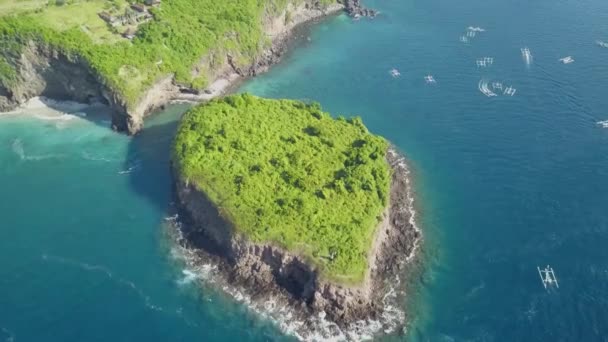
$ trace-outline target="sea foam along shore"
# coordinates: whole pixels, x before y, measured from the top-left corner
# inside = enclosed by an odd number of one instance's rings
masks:
[[[190,241],[193,227],[187,214],[180,216],[176,215],[167,218],[169,234],[176,244],[172,252],[174,257],[183,260],[186,268],[185,273],[195,274],[202,284],[218,288],[264,318],[274,321],[283,332],[304,341],[317,341],[321,340],[340,341],[345,340],[354,341],[371,339],[378,334],[389,334],[400,331],[406,320],[406,312],[402,309],[405,293],[404,270],[403,266],[408,265],[414,260],[421,241],[421,232],[416,224],[413,193],[410,177],[410,171],[403,157],[392,148],[387,157],[395,171],[394,177],[402,187],[400,192],[391,191],[391,197],[398,196],[399,204],[390,208],[397,214],[391,216],[391,220],[404,221],[399,225],[385,225],[392,227],[390,232],[386,231],[378,234],[389,238],[377,239],[376,243],[382,246],[373,269],[378,283],[374,288],[377,292],[376,305],[379,310],[376,316],[349,322],[337,322],[324,312],[318,312],[310,309],[305,305],[277,287],[256,288],[238,278],[224,258],[195,247]]]
[[[54,122],[56,128],[60,129],[73,122],[77,122],[83,120],[93,121],[100,125],[109,127],[111,122],[107,119],[111,113],[111,108],[101,103],[87,104],[71,101],[55,100],[44,97],[33,97],[14,110],[7,112],[0,112],[0,118],[5,117],[13,117],[20,116],[33,118],[45,121]]]

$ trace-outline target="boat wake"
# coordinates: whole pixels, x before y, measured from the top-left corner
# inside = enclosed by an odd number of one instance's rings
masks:
[[[510,86],[504,87],[502,82],[498,82],[496,81],[491,83],[483,79],[478,82],[478,88],[481,93],[488,97],[496,97],[500,95],[505,96],[514,96],[518,90]]]
[[[118,161],[118,159],[112,159],[104,157],[98,156],[96,156],[86,151],[85,150],[82,154],[83,159],[96,162],[111,162]]]
[[[481,80],[480,80],[478,84],[478,88],[485,96],[490,97],[494,97],[498,95],[491,90],[490,89],[487,81]]]
[[[485,29],[481,28],[482,27],[477,27],[469,26],[467,29],[467,31],[474,32],[485,32]]]
[[[608,120],[603,120],[605,121],[600,121],[596,123],[603,128],[608,128]]]
[[[141,162],[140,160],[135,160],[135,161],[128,163],[130,164],[127,169],[126,169],[119,171],[118,172],[119,175],[122,175],[129,174],[139,169]]]

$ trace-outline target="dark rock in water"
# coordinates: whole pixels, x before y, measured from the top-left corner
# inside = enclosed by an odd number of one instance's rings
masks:
[[[366,8],[362,6],[360,0],[343,0],[344,5],[346,13],[350,16],[355,18],[362,17],[367,17],[374,18],[378,13],[378,11],[371,9]]]

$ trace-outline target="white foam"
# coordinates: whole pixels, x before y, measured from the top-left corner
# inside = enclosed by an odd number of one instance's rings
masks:
[[[104,157],[93,155],[86,151],[85,150],[82,154],[83,159],[90,160],[88,161],[103,162],[109,162],[116,161],[116,159],[112,159]]]
[[[478,88],[485,96],[490,97],[495,97],[498,95],[489,89],[488,82],[483,80],[480,80],[478,84]]]
[[[601,121],[597,122],[597,124],[604,128],[608,128],[608,120],[603,120],[605,121]]]
[[[13,152],[18,156],[20,160],[25,161],[37,161],[63,157],[64,155],[57,154],[35,155],[26,155],[24,147],[22,142],[20,138],[16,138],[13,142],[11,146]]]
[[[467,29],[467,31],[476,32],[485,32],[485,29],[481,28],[482,27],[477,27],[469,26]]]
[[[186,269],[184,269],[183,271],[182,269],[183,278],[180,279],[176,282],[181,286],[183,286],[188,285],[194,282],[198,277],[198,275],[194,272],[190,270]]]

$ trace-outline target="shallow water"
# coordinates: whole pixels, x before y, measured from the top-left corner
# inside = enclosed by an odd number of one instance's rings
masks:
[[[597,0],[522,1],[474,0],[456,3],[446,0],[421,1],[369,0],[365,3],[383,12],[377,19],[353,22],[342,15],[318,25],[282,65],[242,86],[242,90],[269,97],[287,97],[317,101],[334,114],[360,114],[373,132],[384,135],[406,153],[414,170],[417,204],[426,238],[423,253],[426,269],[414,280],[406,306],[413,319],[406,338],[398,335],[387,339],[422,341],[602,340],[608,333],[608,248],[608,130],[597,123],[608,119],[606,90],[608,79],[608,50],[595,44],[596,40],[608,41],[608,3]],[[106,117],[94,109],[88,116],[56,118],[1,115],[0,120],[0,292],[0,341],[160,341],[289,340],[274,326],[208,287],[200,288],[173,255],[165,220],[171,198],[168,151],[176,120],[185,107],[177,106],[148,120],[146,131],[133,139],[109,131]],[[485,97],[478,89],[480,80],[516,87],[515,96]],[[561,287],[547,292],[542,286],[535,266],[553,265]],[[485,28],[464,44],[460,40],[469,25]],[[527,67],[519,50],[527,46],[534,57]],[[493,56],[493,65],[478,69],[476,59]],[[576,62],[565,65],[557,59],[571,55]],[[424,76],[432,74],[437,84],[425,84]],[[388,73],[394,67],[402,73],[397,79]]]

